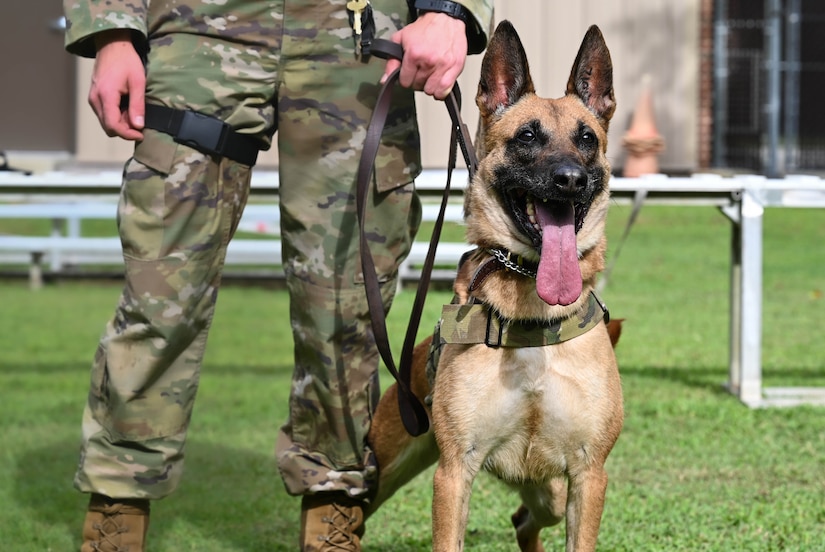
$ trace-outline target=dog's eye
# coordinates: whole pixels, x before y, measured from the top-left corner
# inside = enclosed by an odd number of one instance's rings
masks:
[[[580,141],[583,146],[593,146],[596,142],[596,137],[594,133],[586,131],[581,135]]]
[[[536,134],[531,130],[522,130],[517,136],[517,140],[522,143],[527,144],[533,142],[536,138]]]

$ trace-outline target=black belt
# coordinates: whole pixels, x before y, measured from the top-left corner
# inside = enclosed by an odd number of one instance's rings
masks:
[[[251,135],[237,133],[230,125],[219,119],[189,110],[179,110],[156,104],[146,104],[145,113],[145,127],[171,135],[177,143],[186,145],[205,153],[223,156],[249,166],[255,165],[260,147],[260,141]]]

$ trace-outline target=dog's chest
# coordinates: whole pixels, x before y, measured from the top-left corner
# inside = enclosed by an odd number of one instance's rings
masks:
[[[572,465],[587,461],[587,450],[596,437],[601,422],[588,405],[592,398],[593,380],[582,375],[587,372],[566,356],[558,346],[489,350],[497,358],[497,362],[483,363],[478,367],[486,373],[466,378],[462,384],[464,399],[474,406],[474,414],[462,416],[469,440],[467,446],[483,456],[483,467],[503,479],[512,481],[543,480],[564,474]]]

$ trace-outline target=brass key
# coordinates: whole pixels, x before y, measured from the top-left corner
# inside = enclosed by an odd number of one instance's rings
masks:
[[[369,0],[350,0],[346,5],[347,8],[354,13],[353,24],[353,30],[358,38],[362,34],[361,17],[362,12],[366,9]]]

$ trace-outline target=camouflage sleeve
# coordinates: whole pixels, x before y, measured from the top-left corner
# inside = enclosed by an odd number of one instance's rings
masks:
[[[469,10],[473,15],[475,19],[475,29],[468,29],[468,54],[480,54],[486,47],[487,41],[493,22],[493,0],[460,0],[459,3]]]
[[[102,31],[117,29],[131,29],[136,37],[146,37],[147,33],[146,15],[149,0],[63,0],[64,12],[66,19],[65,48],[69,53],[85,57],[94,57],[96,53],[94,44],[93,35]]]

